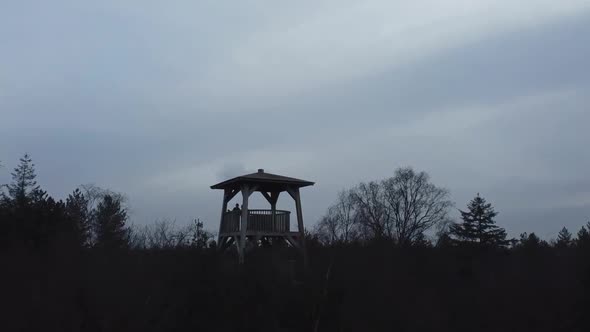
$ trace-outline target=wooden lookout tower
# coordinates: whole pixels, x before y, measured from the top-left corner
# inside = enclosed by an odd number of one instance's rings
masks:
[[[247,247],[254,246],[261,240],[282,241],[301,250],[306,261],[306,254],[304,236],[304,230],[300,192],[300,188],[313,185],[313,182],[267,173],[262,168],[256,173],[236,177],[212,186],[211,189],[222,189],[224,192],[218,240],[219,249],[225,249],[233,244],[237,247],[240,263],[244,263],[244,257]],[[297,223],[297,231],[291,231],[290,218],[290,211],[277,210],[276,207],[279,196],[282,192],[286,192],[295,200]],[[260,192],[268,202],[271,208],[267,210],[254,210],[248,209],[249,198],[255,192]],[[242,206],[240,211],[228,211],[228,204],[238,193],[242,194]]]

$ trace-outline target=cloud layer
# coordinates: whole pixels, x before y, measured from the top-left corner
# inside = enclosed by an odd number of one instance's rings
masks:
[[[590,96],[590,47],[585,38],[590,34],[590,3],[586,1],[420,1],[300,1],[286,6],[273,1],[245,1],[237,3],[218,1],[180,1],[165,4],[157,1],[103,1],[90,4],[63,0],[39,4],[28,0],[4,5],[0,13],[0,158],[7,167],[0,170],[1,183],[9,180],[9,170],[21,154],[29,151],[37,163],[41,184],[59,198],[80,184],[91,182],[129,194],[136,224],[166,217],[183,221],[199,216],[215,229],[221,195],[208,187],[224,178],[261,169],[316,181],[317,185],[303,193],[307,225],[316,221],[340,189],[364,181],[388,177],[396,167],[408,165],[430,172],[435,182],[450,189],[459,208],[479,191],[501,211],[498,221],[514,235],[522,231],[535,231],[550,238],[564,225],[576,230],[590,215],[590,155],[587,150]],[[280,204],[291,205],[285,198]]]

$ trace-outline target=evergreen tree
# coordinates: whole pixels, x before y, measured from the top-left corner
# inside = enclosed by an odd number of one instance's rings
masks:
[[[27,153],[20,160],[19,164],[11,174],[12,178],[12,183],[2,186],[7,188],[0,193],[0,205],[2,212],[0,213],[1,240],[9,246],[19,246],[38,247],[40,243],[46,240],[45,237],[59,219],[52,216],[59,216],[59,205],[54,201],[49,199],[44,191],[42,191],[36,181],[35,167]]]
[[[127,247],[129,240],[129,230],[125,224],[128,218],[126,209],[121,204],[121,200],[117,199],[110,195],[105,195],[98,204],[94,212],[93,212],[96,241],[95,245],[98,247],[112,249],[123,248]]]
[[[65,205],[61,200],[57,201],[47,195],[34,201],[27,210],[26,217],[24,225],[25,229],[24,237],[33,248],[43,250],[49,246],[52,246],[52,250],[59,248],[71,248],[70,244],[76,244],[71,241],[73,233],[65,215]]]
[[[82,193],[80,189],[76,189],[73,193],[68,196],[66,200],[66,216],[78,243],[82,246],[89,246],[91,238],[91,228],[90,221],[91,223],[90,213],[88,207],[89,203],[87,198]]]
[[[590,246],[590,222],[588,222],[586,226],[583,226],[577,234],[577,238],[575,241],[576,246],[581,247],[583,247]]]
[[[520,235],[519,247],[529,250],[531,250],[548,247],[548,243],[547,242],[542,240],[533,232],[529,234],[525,232]]]
[[[35,167],[29,155],[25,154],[20,160],[19,164],[11,174],[13,182],[7,185],[8,195],[6,196],[3,192],[4,199],[14,202],[18,206],[23,206],[29,203],[40,200],[45,196],[45,192],[42,191],[36,181]]]
[[[486,202],[487,201],[478,194],[475,198],[468,203],[468,211],[460,211],[463,222],[453,224],[450,229],[450,234],[454,236],[456,240],[461,243],[469,243],[484,246],[504,246],[508,244],[506,232],[503,228],[496,226],[494,219],[498,214],[494,209],[491,204]]]
[[[572,240],[572,234],[568,231],[566,227],[563,227],[561,231],[558,233],[558,237],[555,246],[559,248],[566,248],[571,246]]]

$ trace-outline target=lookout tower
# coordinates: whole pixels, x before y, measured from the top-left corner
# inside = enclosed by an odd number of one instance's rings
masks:
[[[222,189],[224,192],[218,240],[219,249],[225,249],[234,243],[238,250],[239,262],[243,263],[247,244],[256,245],[260,240],[285,241],[290,245],[301,250],[306,261],[303,220],[300,193],[300,188],[313,185],[313,182],[267,173],[263,169],[259,169],[257,173],[249,174],[233,178],[212,186],[211,189]],[[276,205],[281,192],[286,192],[295,200],[297,223],[297,231],[291,231],[290,218],[290,211],[277,210]],[[248,210],[249,197],[255,192],[260,192],[272,207],[267,210]],[[241,211],[228,211],[228,202],[241,192],[243,198]]]

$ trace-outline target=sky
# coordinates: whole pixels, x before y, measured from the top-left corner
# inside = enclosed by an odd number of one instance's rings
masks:
[[[182,224],[199,217],[209,229],[217,230],[223,193],[208,188],[219,181],[263,168],[268,172],[315,181],[316,185],[302,190],[305,225],[310,229],[336,197],[338,191],[363,182],[391,177],[397,167],[410,166],[429,173],[434,184],[449,189],[457,208],[462,208],[478,192],[494,205],[499,214],[496,221],[512,236],[533,231],[545,238],[553,238],[564,225],[575,233],[590,217],[590,1],[521,0],[437,1],[351,0],[250,1],[157,1],[141,0],[65,1],[0,0],[0,163],[0,183],[7,183],[19,157],[28,152],[36,164],[39,184],[53,196],[62,199],[77,186],[90,183],[126,194],[133,224],[148,224],[164,218]],[[278,207],[294,210],[288,196],[281,196]],[[262,197],[255,197],[253,207],[266,208]]]

